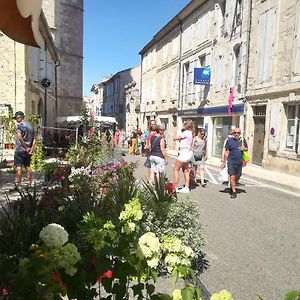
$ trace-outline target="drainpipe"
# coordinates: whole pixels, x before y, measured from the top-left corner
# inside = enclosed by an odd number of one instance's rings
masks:
[[[252,0],[249,0],[249,6],[248,8],[249,16],[247,24],[247,43],[246,62],[245,69],[246,73],[244,86],[243,93],[242,98],[243,96],[244,110],[244,125],[243,123],[244,129],[243,127],[244,134],[246,131],[246,118],[247,112],[246,101],[247,103],[246,94],[248,86],[249,67],[250,55],[250,42],[251,38],[252,18]]]

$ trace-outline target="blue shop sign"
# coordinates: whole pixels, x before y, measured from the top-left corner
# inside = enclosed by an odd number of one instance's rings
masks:
[[[203,68],[194,68],[194,84],[205,85],[210,85],[211,72],[211,68],[210,67],[207,67]]]

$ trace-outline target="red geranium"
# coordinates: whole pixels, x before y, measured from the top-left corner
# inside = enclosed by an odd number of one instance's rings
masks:
[[[166,189],[169,196],[173,194],[176,190],[176,188],[174,184],[173,183],[169,183],[166,185]]]
[[[98,274],[97,277],[98,282],[101,284],[102,279],[105,278],[111,278],[113,277],[113,273],[112,270],[107,270],[107,271],[102,274],[103,275]]]

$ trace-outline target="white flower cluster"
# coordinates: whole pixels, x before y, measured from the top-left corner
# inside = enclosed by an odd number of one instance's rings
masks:
[[[69,179],[72,183],[73,182],[78,178],[86,177],[87,178],[91,178],[91,168],[89,165],[88,167],[84,168],[86,167],[76,168],[72,167],[71,170],[71,174],[69,175]]]
[[[147,263],[149,267],[154,269],[158,266],[161,250],[161,245],[159,241],[159,240],[154,233],[150,232],[148,232],[140,237],[139,239],[138,246],[139,244],[138,254],[141,258],[145,258],[147,259]]]
[[[165,261],[165,263],[169,272],[171,272],[178,266],[185,266],[189,267],[191,264],[191,262],[195,255],[194,251],[189,247],[182,244],[182,243],[179,239],[172,237],[165,237],[162,244],[163,251],[166,252]]]
[[[121,213],[119,217],[122,227],[122,232],[128,234],[130,234],[134,232],[139,228],[137,223],[141,220],[143,215],[140,202],[138,198],[134,198],[127,204],[125,204],[125,209]]]
[[[62,226],[58,224],[52,223],[53,224],[49,224],[42,229],[39,235],[41,239],[47,246],[52,247],[57,247],[62,246],[68,241],[68,237],[69,237],[68,233]]]

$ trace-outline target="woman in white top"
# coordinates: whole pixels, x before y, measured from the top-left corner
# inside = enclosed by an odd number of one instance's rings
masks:
[[[184,122],[184,130],[181,135],[174,139],[180,142],[179,155],[176,160],[173,170],[174,186],[176,187],[176,191],[183,193],[189,193],[189,184],[190,176],[189,163],[191,162],[193,155],[192,147],[193,143],[194,124],[192,120],[188,120]],[[184,173],[185,183],[185,187],[180,190],[177,189],[179,181],[179,171],[182,167]]]

